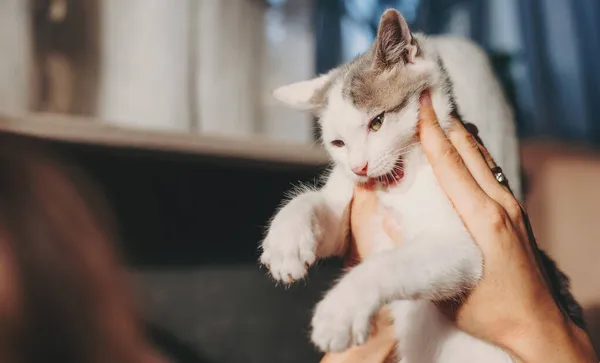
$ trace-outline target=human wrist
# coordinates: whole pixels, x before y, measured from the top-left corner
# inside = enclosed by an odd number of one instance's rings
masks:
[[[563,363],[567,362],[580,363],[598,363],[598,360],[590,341],[588,335],[574,324],[567,318],[553,319],[546,321],[533,321],[529,322],[528,326],[521,329],[506,337],[503,345],[524,363],[550,363],[559,362]]]

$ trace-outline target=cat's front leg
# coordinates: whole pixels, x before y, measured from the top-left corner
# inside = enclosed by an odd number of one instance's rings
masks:
[[[273,278],[278,281],[289,283],[304,277],[309,266],[313,264],[317,259],[344,253],[349,222],[348,211],[353,192],[353,185],[339,170],[333,170],[323,188],[319,190],[307,190],[299,194],[278,211],[270,224],[266,237],[262,243],[262,253],[260,261],[263,265],[267,266]]]
[[[337,351],[344,350],[354,344],[361,344],[368,338],[371,316],[384,305],[395,300],[439,300],[454,297],[475,285],[482,274],[482,260],[480,251],[468,236],[459,241],[443,240],[433,242],[427,240],[407,242],[394,250],[380,253],[371,257],[346,274],[318,305],[312,320],[312,342],[323,351]]]

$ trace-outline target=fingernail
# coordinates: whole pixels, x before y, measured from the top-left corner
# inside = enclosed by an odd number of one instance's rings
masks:
[[[420,100],[421,105],[426,106],[431,106],[431,98],[429,90],[428,89],[424,91],[423,91],[421,95]]]

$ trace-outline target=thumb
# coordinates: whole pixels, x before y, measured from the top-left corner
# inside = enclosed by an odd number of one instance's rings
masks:
[[[419,119],[419,124],[429,127],[436,126],[434,127],[440,128],[437,116],[436,117],[435,111],[433,107],[431,98],[431,94],[429,90],[424,90],[420,96]]]
[[[398,245],[402,243],[401,227],[393,217],[386,213],[383,220],[383,229],[386,234],[393,240],[396,245]]]

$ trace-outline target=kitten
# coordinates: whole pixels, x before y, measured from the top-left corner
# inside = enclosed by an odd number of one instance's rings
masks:
[[[381,17],[376,41],[369,50],[352,61],[317,78],[285,86],[275,91],[274,96],[294,108],[312,111],[319,116],[323,142],[334,164],[322,189],[304,191],[288,202],[274,217],[262,246],[261,262],[269,267],[271,275],[277,280],[288,283],[302,278],[316,259],[343,255],[346,250],[349,231],[348,210],[356,183],[376,183],[381,205],[396,215],[403,233],[403,244],[397,248],[381,228],[382,213],[375,217],[371,226],[376,253],[351,270],[331,289],[317,306],[312,321],[312,340],[322,351],[341,351],[368,338],[371,317],[381,306],[388,305],[392,313],[399,343],[398,354],[402,362],[485,363],[512,362],[508,354],[499,348],[475,338],[459,330],[444,317],[430,301],[454,298],[474,286],[482,276],[482,255],[437,182],[432,170],[416,139],[419,97],[423,90],[430,89],[433,106],[444,130],[449,126],[449,115],[459,107],[462,115],[477,125],[483,138],[492,130],[503,135],[512,135],[512,114],[480,50],[466,41],[452,38],[438,40],[411,33],[405,20],[397,10],[387,10]],[[503,146],[516,150],[514,135],[491,148],[491,152],[505,169],[508,178],[517,179],[518,162],[497,150]]]

